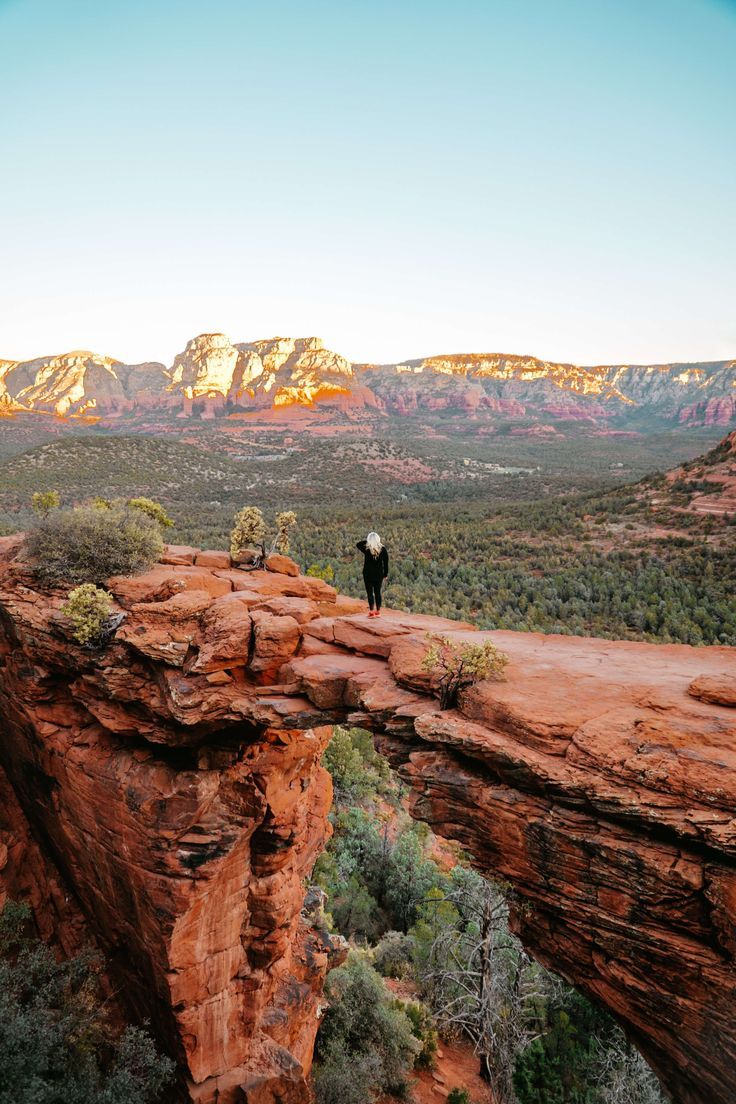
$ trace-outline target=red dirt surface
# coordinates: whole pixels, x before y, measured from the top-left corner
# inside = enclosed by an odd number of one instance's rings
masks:
[[[479,1063],[471,1045],[462,1041],[445,1042],[441,1040],[438,1048],[434,1070],[415,1071],[412,1081],[412,1096],[415,1104],[441,1104],[454,1088],[465,1089],[469,1094],[473,1104],[493,1104],[493,1095],[489,1086],[479,1075]],[[400,1000],[417,1000],[417,991],[413,983],[404,980],[386,979],[387,986]],[[380,1104],[388,1104],[393,1098],[387,1097]]]

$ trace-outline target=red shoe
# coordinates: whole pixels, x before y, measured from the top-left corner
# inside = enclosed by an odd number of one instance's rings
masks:
[[[379,609],[375,611],[375,616],[377,617],[381,615],[381,610]]]
[[[376,616],[376,612],[373,610],[369,610],[368,615],[368,617],[372,618]]]

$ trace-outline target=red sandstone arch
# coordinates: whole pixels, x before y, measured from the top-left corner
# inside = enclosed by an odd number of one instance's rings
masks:
[[[381,746],[411,787],[414,815],[467,846],[482,869],[513,882],[524,905],[513,921],[532,953],[615,1014],[681,1104],[731,1104],[736,1056],[736,712],[734,650],[660,646],[512,633],[490,634],[511,658],[506,682],[482,684],[464,694],[460,711],[438,712],[420,663],[427,628],[469,633],[471,627],[390,612],[372,621],[318,579],[231,570],[225,554],[170,549],[169,561],[143,576],[109,584],[128,616],[113,645],[97,656],[72,644],[57,609],[62,597],[38,594],[11,538],[0,542],[0,759],[13,790],[0,821],[0,882],[10,893],[27,889],[21,853],[48,870],[37,882],[35,906],[72,941],[72,923],[51,900],[61,881],[126,982],[125,999],[134,1012],[150,1015],[189,1075],[183,1098],[211,1101],[303,1101],[324,972],[339,951],[300,914],[304,880],[324,840],[331,790],[318,758],[335,719],[373,728]]]

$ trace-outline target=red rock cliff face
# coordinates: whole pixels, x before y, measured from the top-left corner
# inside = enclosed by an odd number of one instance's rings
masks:
[[[58,633],[54,620],[58,599],[42,598],[30,589],[22,571],[2,578],[2,632],[0,636],[1,755],[11,787],[0,820],[0,875],[10,896],[26,896],[29,881],[41,929],[71,951],[81,942],[81,913],[107,954],[122,1002],[133,1016],[150,1017],[161,1043],[177,1057],[183,1076],[178,1096],[199,1100],[304,1101],[323,979],[335,947],[301,917],[305,880],[324,842],[332,786],[319,761],[330,729],[256,725],[232,709],[226,717],[216,676],[194,676],[214,702],[192,726],[176,716],[191,707],[180,674],[124,644],[113,645],[101,659],[88,656]]]
[[[732,649],[658,646],[512,633],[489,634],[511,656],[506,681],[482,683],[465,694],[458,710],[439,712],[421,665],[426,630],[450,631],[459,641],[472,635],[469,626],[391,612],[373,621],[316,579],[230,569],[226,555],[170,549],[167,563],[138,578],[109,582],[127,619],[106,651],[95,656],[73,645],[58,610],[61,596],[40,596],[9,540],[0,556],[2,761],[42,862],[48,856],[125,983],[124,998],[132,1012],[151,1015],[159,1035],[179,1057],[191,1099],[261,1103],[304,1101],[321,985],[333,948],[300,917],[304,880],[324,839],[330,785],[318,762],[332,720],[343,719],[371,728],[412,789],[414,815],[468,846],[481,870],[510,880],[517,890],[516,928],[533,953],[615,1014],[682,1104],[732,1104],[736,1051],[736,665]]]

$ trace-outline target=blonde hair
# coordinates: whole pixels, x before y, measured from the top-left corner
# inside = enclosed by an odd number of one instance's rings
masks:
[[[383,546],[380,536],[374,530],[368,533],[366,540],[366,545],[368,549],[374,557],[377,557],[380,553]]]

